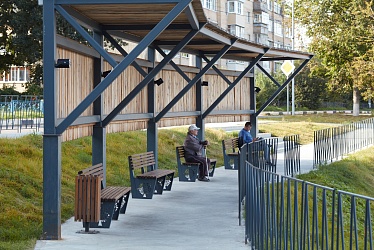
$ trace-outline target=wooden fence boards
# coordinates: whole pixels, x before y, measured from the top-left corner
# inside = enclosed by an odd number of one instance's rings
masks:
[[[68,69],[58,69],[57,72],[57,101],[58,118],[64,118],[78,106],[81,102],[93,89],[93,58],[62,48],[58,48],[57,52],[59,58],[69,58],[72,66]],[[129,66],[125,71],[121,73],[115,81],[103,92],[104,114],[109,114],[144,78],[133,66]],[[159,86],[155,85],[155,111],[159,112],[163,110],[188,83],[179,73],[172,69],[163,69],[154,79],[162,78],[164,83]],[[247,77],[241,80],[225,97],[217,106],[214,110],[248,110],[250,101],[249,98],[249,78]],[[213,73],[204,75],[202,80],[209,82],[209,86],[202,89],[203,99],[203,110],[207,109],[229,86],[224,80],[213,71],[208,71]],[[147,86],[121,111],[121,114],[132,114],[147,113],[148,102],[147,93]],[[193,86],[168,112],[173,112],[196,111],[196,86]],[[131,121],[113,122],[107,126],[107,133],[111,133],[143,129],[147,128],[147,120]],[[71,126],[63,133],[62,140],[72,140],[80,137],[92,135],[92,123],[79,126]],[[195,117],[178,117],[161,119],[158,127],[183,125],[195,123]],[[224,116],[208,116],[205,122],[220,122],[241,121],[249,119],[249,115],[226,115]],[[183,69],[186,75],[192,80],[197,72],[196,68],[183,66]],[[90,105],[82,114],[82,116],[88,116],[93,115],[93,105]],[[111,70],[112,68],[106,61],[103,66],[103,71]],[[235,81],[236,76],[226,76],[231,82]],[[143,67],[143,71],[147,71],[147,67]]]

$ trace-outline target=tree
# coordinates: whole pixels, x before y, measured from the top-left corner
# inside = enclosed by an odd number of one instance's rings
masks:
[[[313,68],[317,69],[318,63],[314,58],[295,78],[295,102],[302,107],[305,107],[312,110],[315,110],[319,108],[323,99],[326,94],[327,87],[326,84],[327,81],[316,72],[312,73]]]
[[[262,90],[256,95],[256,105],[258,108],[262,106],[274,93],[278,88],[272,81],[271,79],[266,76],[262,72],[256,71],[255,75],[256,83],[256,87],[258,87]],[[279,71],[273,75],[274,79],[280,84],[284,83],[286,79],[286,76],[281,72]],[[282,91],[277,97],[274,101],[273,104],[277,106],[278,106],[279,102],[283,102],[287,101],[286,98],[285,91]]]
[[[38,0],[2,0],[0,4],[0,48],[6,51],[7,57],[6,61],[0,60],[0,72],[6,71],[12,65],[29,65],[31,68],[31,77],[39,81],[35,82],[35,84],[41,85],[42,77],[40,76],[35,76],[35,67],[40,67],[42,60],[42,35],[43,28],[42,7],[38,5]]]
[[[368,8],[367,4],[372,7],[372,2],[361,0],[295,0],[295,15],[298,19],[307,29],[307,35],[312,38],[310,46],[311,51],[315,53],[325,68],[326,72],[326,76],[329,80],[329,84],[334,88],[339,90],[343,93],[349,91],[353,91],[353,110],[354,115],[359,115],[359,107],[361,83],[358,80],[358,74],[364,73],[353,70],[359,58],[365,58],[366,53],[370,51],[373,47],[372,43],[363,42],[362,38],[367,35],[367,28],[371,26],[373,19],[367,19],[367,17],[362,15],[362,10]],[[368,64],[364,63],[365,67]]]
[[[28,65],[30,68],[30,75],[31,81],[26,84],[26,91],[31,94],[42,94],[43,78],[42,62],[43,56],[43,46],[42,42],[43,38],[43,7],[38,5],[38,0],[0,0],[0,72],[7,71],[11,65]],[[67,37],[89,46],[86,40],[63,18],[57,12],[56,17],[56,32],[60,35]],[[120,45],[126,45],[126,42],[116,39]],[[105,44],[109,43],[105,39]]]

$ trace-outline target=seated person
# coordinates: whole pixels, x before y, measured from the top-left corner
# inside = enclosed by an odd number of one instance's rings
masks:
[[[208,145],[208,141],[200,141],[197,137],[199,128],[195,125],[194,124],[190,126],[189,125],[188,132],[186,138],[184,142],[185,158],[186,162],[199,163],[200,163],[199,173],[199,177],[198,180],[201,181],[206,181],[206,182],[210,181],[208,177],[209,175],[208,171],[208,167],[210,164],[210,159],[206,157],[202,156],[202,149]]]
[[[239,147],[241,147],[241,144],[244,144],[259,141],[263,140],[263,138],[259,137],[253,138],[250,132],[250,131],[252,127],[251,122],[246,122],[244,128],[240,131],[238,137],[239,135]],[[267,163],[271,163],[268,145],[264,142],[261,143],[261,148],[264,152],[264,156]],[[240,143],[241,142],[242,140],[242,143]]]

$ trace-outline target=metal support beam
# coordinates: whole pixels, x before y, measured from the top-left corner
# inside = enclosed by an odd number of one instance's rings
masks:
[[[198,19],[191,3],[190,3],[186,9],[185,10],[185,14],[186,14],[190,24],[191,24],[192,29],[197,30],[199,29],[199,24]]]
[[[43,203],[43,231],[42,238],[49,240],[61,240],[61,139],[60,135],[52,135],[44,134],[43,137]]]
[[[118,44],[118,43],[111,35],[104,31],[103,34],[119,52],[125,57],[129,54]],[[142,67],[137,64],[136,61],[133,61],[131,64],[144,78],[147,74],[148,73],[144,71]]]
[[[178,52],[183,49],[183,47],[187,45],[190,40],[199,32],[195,30],[191,30],[186,36],[179,44],[179,45],[174,48],[170,52],[141,82],[133,89],[109,115],[104,119],[103,124],[105,126],[110,123],[121,110],[126,107],[131,100],[153,79],[155,75],[161,71],[167,63],[169,63]],[[158,120],[154,121],[158,123]]]
[[[250,78],[250,87],[249,85],[250,93],[250,109],[252,110],[256,110],[256,93],[254,89],[255,89],[255,79],[254,68],[252,68],[253,77],[252,75]],[[251,114],[250,117],[250,121],[252,125],[252,128],[250,132],[253,138],[257,137],[257,132],[258,124],[257,117],[253,114]],[[243,125],[244,127],[244,124]]]
[[[186,93],[195,85],[197,81],[201,79],[201,78],[212,66],[217,61],[232,47],[236,40],[237,39],[233,39],[230,45],[225,45],[219,53],[213,58],[211,62],[206,65],[187,85],[183,88],[181,92],[179,92],[173,100],[157,115],[155,119],[157,123],[183,96]]]
[[[156,161],[155,167],[158,168],[158,136],[157,123],[153,120],[155,119],[150,119],[148,120],[147,129],[147,151],[153,151]],[[153,115],[154,118],[155,108],[155,85],[153,82],[154,79],[151,79],[150,83],[147,85],[148,113],[154,114]],[[148,61],[152,63],[152,67],[148,67],[148,72],[152,72],[154,68],[155,64],[155,49],[150,47],[148,49]]]
[[[89,4],[87,5],[96,4],[103,4],[103,0],[55,0],[56,4],[68,4],[66,5],[73,4],[78,5]],[[166,4],[177,3],[181,1],[179,0],[136,0],[136,4]],[[105,0],[105,4],[134,4],[134,0]]]
[[[279,87],[281,87],[281,85],[267,72],[261,65],[257,64],[257,67],[269,78],[274,82],[272,83],[274,83]]]
[[[46,1],[43,6],[43,78],[48,80],[44,82],[44,124],[43,147],[43,231],[42,238],[52,240],[61,240],[61,144],[60,135],[56,133],[57,111],[57,99],[56,95],[57,91],[56,68],[55,69],[56,55],[56,19],[53,1]]]
[[[203,119],[201,115],[203,108],[203,89],[201,85],[201,79],[202,78],[198,79],[196,86],[196,94],[195,98],[196,106],[196,111],[200,114],[195,118],[196,120],[196,122],[195,122],[198,127],[201,128],[199,134],[198,132],[198,137],[201,141],[202,140],[205,138],[205,124]],[[202,69],[202,61],[201,57],[197,56],[196,57],[196,66],[199,70],[200,72]]]
[[[191,79],[180,69],[180,67],[171,60],[169,63],[188,83]],[[161,57],[162,55],[165,59],[166,55],[160,47],[156,46],[155,45],[155,49],[161,54]]]
[[[108,52],[93,39],[90,34],[88,34],[86,30],[84,30],[80,24],[70,15],[68,13],[65,9],[58,5],[55,6],[56,9],[65,19],[67,21],[73,26],[78,33],[82,35],[85,40],[107,61],[113,67],[117,65],[117,62],[110,56]]]
[[[100,95],[93,103],[93,111],[94,115],[98,115],[100,118],[100,122],[96,123],[93,127],[92,142],[92,165],[95,165],[99,163],[103,163],[103,169],[104,173],[103,178],[103,183],[106,187],[106,129],[102,125],[101,121],[104,114],[104,106],[103,95]],[[94,88],[101,82],[101,73],[103,69],[103,58],[94,58],[93,67]],[[103,35],[98,32],[94,32],[94,39],[98,44],[103,45]]]
[[[113,68],[112,72],[108,74],[106,78],[98,85],[96,87],[58,126],[56,130],[60,133],[64,132],[69,126],[73,122],[86,110],[89,105],[91,105],[96,98],[103,93],[103,92],[143,51],[149,46],[168,25],[187,7],[191,0],[181,0],[162,20],[158,23],[126,57],[120,64]]]
[[[309,59],[304,61],[289,77],[284,83],[281,87],[279,87],[277,91],[275,91],[273,95],[262,105],[260,109],[256,111],[255,116],[256,114],[256,118],[271,102],[275,101],[274,100],[278,95],[292,80],[306,65],[312,58],[314,56],[310,56],[310,58]]]
[[[216,100],[204,113],[202,116],[203,119],[205,119],[210,113],[224,98],[236,85],[257,63],[265,54],[268,49],[265,49],[263,54],[259,54],[249,65],[235,80]]]
[[[217,67],[213,65],[212,68],[224,81],[227,81],[225,82],[229,85],[233,83],[220,71]],[[208,64],[210,61],[206,56],[202,55],[202,57]]]

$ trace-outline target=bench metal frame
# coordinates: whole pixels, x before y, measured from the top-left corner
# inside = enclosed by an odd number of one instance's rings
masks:
[[[171,191],[175,170],[170,170],[156,169],[154,153],[151,151],[145,153],[137,154],[128,156],[129,168],[130,173],[131,189],[132,198],[147,199],[152,199],[154,194],[162,194],[164,190]],[[139,171],[140,169],[141,173],[137,175],[136,171]]]
[[[222,140],[222,146],[223,150],[224,162],[225,169],[232,170],[238,170],[239,168],[239,160],[240,154],[238,146],[238,138],[234,138],[230,139]]]
[[[84,231],[80,231],[77,233],[95,233],[98,231],[90,231],[89,228],[110,228],[111,222],[113,220],[118,220],[119,214],[125,214],[127,207],[130,191],[130,187],[122,187],[116,186],[104,187],[102,179],[103,179],[103,168],[102,164],[97,164],[95,165],[80,171],[76,177],[76,182],[75,221],[82,221],[85,229]]]

